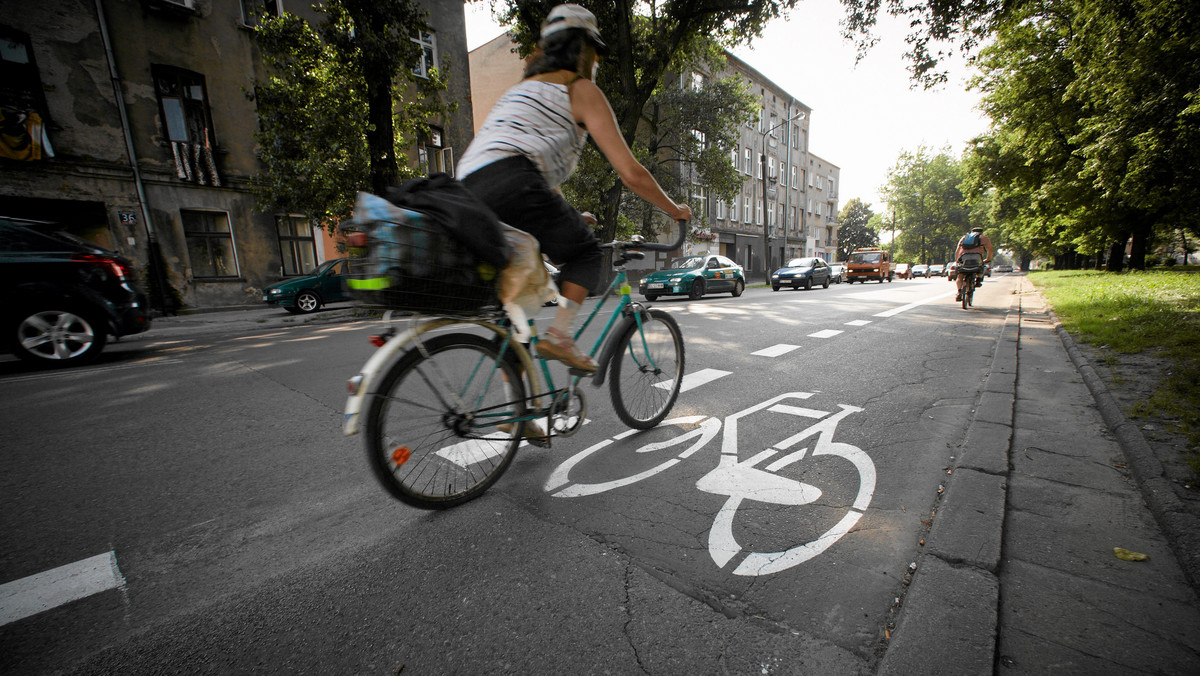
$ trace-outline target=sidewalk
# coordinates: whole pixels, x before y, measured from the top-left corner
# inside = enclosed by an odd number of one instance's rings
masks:
[[[1068,336],[1060,333],[1043,299],[1024,278],[1013,300],[986,384],[939,507],[890,644],[878,670],[880,674],[1200,673],[1200,609],[1192,582],[1198,581],[1195,519],[1181,512],[1160,486],[1153,456],[1135,425],[1128,425]],[[1115,546],[1149,555],[1147,561],[1129,562],[1115,556]]]
[[[374,316],[368,311],[349,303],[337,303],[310,314],[292,314],[281,308],[263,304],[234,308],[223,308],[211,311],[197,311],[153,318],[149,331],[126,339],[142,337],[152,339],[185,335],[189,336],[230,329],[252,330],[262,328],[275,328],[344,321],[356,317],[367,318]]]

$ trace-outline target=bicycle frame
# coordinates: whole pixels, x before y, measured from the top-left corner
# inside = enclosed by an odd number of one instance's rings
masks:
[[[355,435],[361,431],[361,415],[367,396],[375,394],[380,375],[386,372],[388,366],[414,343],[419,347],[424,334],[451,325],[471,325],[490,331],[500,338],[500,355],[502,360],[510,350],[519,360],[530,390],[525,400],[532,404],[523,416],[498,414],[488,416],[471,426],[479,428],[492,428],[501,424],[532,420],[552,415],[558,394],[573,390],[583,376],[571,374],[570,390],[556,387],[547,360],[530,356],[537,339],[535,330],[528,349],[515,339],[515,333],[506,320],[495,322],[485,319],[441,318],[427,319],[390,337],[368,360],[357,375],[349,381],[350,395],[345,406],[344,435]],[[603,385],[603,372],[612,356],[612,350],[600,353],[613,334],[619,320],[630,315],[641,331],[641,312],[626,312],[634,303],[624,267],[619,267],[612,283],[575,333],[574,338],[579,339],[613,297],[619,294],[616,304],[589,353],[598,363],[594,386]],[[543,407],[539,400],[550,396],[551,403]],[[540,379],[534,361],[541,362]],[[494,377],[496,367],[483,377]],[[534,323],[531,319],[527,321],[532,330]],[[389,312],[384,321],[391,322]],[[647,360],[655,367],[647,352]]]

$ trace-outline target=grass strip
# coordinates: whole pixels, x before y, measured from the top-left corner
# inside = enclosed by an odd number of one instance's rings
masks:
[[[1140,418],[1155,416],[1178,421],[1178,429],[1188,439],[1187,462],[1200,476],[1200,271],[1164,268],[1120,274],[1083,270],[1033,272],[1028,276],[1051,304],[1066,330],[1081,341],[1119,353],[1131,354],[1149,352],[1166,359],[1170,365],[1162,376],[1160,386],[1150,399],[1135,406],[1127,413]]]

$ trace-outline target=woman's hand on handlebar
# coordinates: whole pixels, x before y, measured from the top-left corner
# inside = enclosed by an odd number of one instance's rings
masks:
[[[692,212],[689,205],[685,204],[678,204],[675,212],[670,215],[676,222],[686,222],[691,220]]]

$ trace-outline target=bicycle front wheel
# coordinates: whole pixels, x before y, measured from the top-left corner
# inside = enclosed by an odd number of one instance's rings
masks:
[[[517,367],[510,360],[502,359],[494,342],[472,334],[449,334],[430,339],[404,354],[384,376],[380,386],[367,405],[365,425],[368,461],[373,473],[389,493],[409,505],[427,509],[449,508],[479,496],[497,481],[511,463],[524,432],[524,421],[510,422],[525,415],[524,387]]]
[[[610,365],[609,386],[614,409],[622,422],[635,429],[649,429],[660,423],[671,410],[679,394],[685,366],[684,345],[681,331],[676,321],[664,311],[653,309],[642,315],[641,329],[635,322],[616,338],[618,349],[614,354]]]

